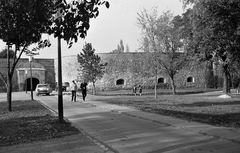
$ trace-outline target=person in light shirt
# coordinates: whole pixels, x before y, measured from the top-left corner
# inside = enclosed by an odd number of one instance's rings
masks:
[[[72,83],[71,88],[70,88],[72,92],[72,100],[70,100],[76,102],[76,97],[77,85],[73,79]]]

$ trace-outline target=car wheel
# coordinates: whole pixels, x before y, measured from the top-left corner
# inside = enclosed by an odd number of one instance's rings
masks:
[[[49,93],[45,94],[49,96],[51,94]]]
[[[37,94],[36,92],[36,96],[39,96],[38,92]]]

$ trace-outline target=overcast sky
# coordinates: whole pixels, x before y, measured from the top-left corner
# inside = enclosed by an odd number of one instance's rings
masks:
[[[90,21],[90,28],[88,32],[87,38],[83,39],[79,39],[77,43],[73,44],[72,48],[68,49],[66,43],[62,40],[62,56],[76,55],[80,53],[85,42],[92,43],[93,49],[94,47],[97,53],[107,53],[117,48],[117,46],[122,38],[124,45],[128,44],[130,51],[135,51],[140,47],[139,42],[141,30],[137,25],[137,14],[144,9],[149,10],[154,7],[158,7],[158,13],[160,14],[164,11],[171,10],[175,15],[182,14],[183,10],[182,3],[180,0],[108,0],[110,4],[110,8],[108,9],[103,6],[99,7],[100,13],[97,18]],[[49,38],[53,46],[43,49],[39,51],[40,55],[36,56],[36,58],[57,58],[57,40],[50,36],[44,36],[45,38]],[[0,40],[0,51],[5,48],[5,44]]]

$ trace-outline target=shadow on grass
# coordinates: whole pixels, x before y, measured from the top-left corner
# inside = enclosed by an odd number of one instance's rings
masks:
[[[66,123],[59,123],[57,116],[53,116],[52,113],[36,101],[13,101],[12,104],[13,112],[8,112],[6,107],[7,103],[0,103],[0,119],[1,117],[0,124],[0,147],[5,146],[22,143],[26,143],[39,140],[43,140],[55,138],[79,133],[79,130],[74,127],[69,123],[65,122]]]
[[[240,105],[240,101],[229,101],[227,102],[198,102],[186,104],[178,104],[178,106],[185,107],[204,107],[208,106],[221,105]]]
[[[132,96],[135,94],[131,93],[119,93],[113,92],[115,93],[111,93],[105,92],[107,93],[102,92],[100,92],[95,95],[100,96]],[[195,94],[204,93],[204,91],[193,91],[191,92],[177,92],[176,95],[180,95]],[[156,94],[161,95],[172,95],[174,94],[170,91],[165,91],[167,92],[159,92]],[[142,95],[153,95],[156,93],[152,92],[148,92],[150,93],[142,93]],[[139,95],[139,93],[136,94]]]
[[[44,108],[44,107],[39,104],[35,101],[28,100],[24,101],[16,100],[17,101],[12,101],[12,110],[10,113],[8,110],[8,106],[7,102],[1,102],[0,105],[0,115],[8,114],[8,116],[13,116],[11,115],[17,114],[23,112],[24,112],[26,116],[28,113],[35,114],[39,113],[43,113],[45,114],[49,112],[47,111],[43,111]],[[42,111],[42,112],[40,112],[38,111]]]
[[[203,123],[205,123],[216,126],[232,127],[236,128],[240,128],[240,123],[239,119],[240,117],[240,113],[236,113],[218,114],[208,114],[194,113],[178,111],[161,109],[149,109],[148,107],[146,108],[139,108],[143,111],[158,114],[175,117],[190,121],[195,121]]]
[[[79,133],[79,131],[68,123],[64,123],[60,124],[57,119],[57,117],[54,117],[47,115],[46,116],[30,117],[13,118],[11,119],[1,121],[0,124],[1,129],[0,130],[0,147],[10,145],[22,143],[26,143],[39,140],[45,140],[70,135],[75,133]]]

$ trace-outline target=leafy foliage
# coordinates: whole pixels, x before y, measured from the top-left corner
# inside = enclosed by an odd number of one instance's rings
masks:
[[[50,24],[49,20],[52,15],[51,9],[53,6],[51,2],[51,0],[1,0],[0,3],[0,39],[1,39],[5,42],[19,46],[28,46],[33,43],[35,43],[39,41],[41,37],[41,33],[46,32],[46,29],[49,29],[51,24]]]
[[[8,50],[7,49],[3,49],[0,53],[0,58],[7,58],[7,52]],[[13,50],[9,50],[10,58],[12,58],[16,55],[15,54]]]
[[[52,17],[53,23],[52,27],[48,34],[54,34],[54,37],[59,37],[64,39],[69,45],[69,49],[73,44],[73,42],[77,43],[79,35],[81,38],[85,38],[90,27],[90,20],[91,18],[95,18],[99,15],[99,11],[98,6],[105,4],[106,7],[109,8],[109,2],[105,1],[97,0],[90,0],[92,1],[85,0],[77,1],[79,0],[74,0],[69,3],[68,3],[64,0],[56,0],[54,9],[56,14],[55,15],[53,19]]]

